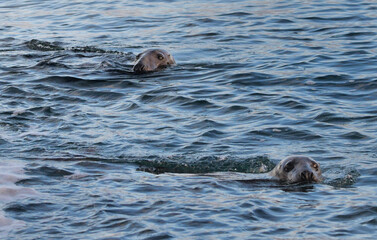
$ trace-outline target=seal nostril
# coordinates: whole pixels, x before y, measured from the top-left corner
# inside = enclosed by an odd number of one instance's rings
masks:
[[[301,175],[301,180],[305,181],[306,180],[306,176],[305,172],[302,172]]]
[[[139,63],[138,63],[133,67],[133,71],[139,73],[145,71],[144,65]]]
[[[304,181],[312,181],[313,179],[313,173],[308,171],[304,171],[299,175],[301,176],[301,180]]]

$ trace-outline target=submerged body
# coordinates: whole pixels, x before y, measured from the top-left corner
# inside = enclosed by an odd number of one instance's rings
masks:
[[[204,176],[208,176],[215,177],[222,180],[231,181],[237,181],[251,183],[260,183],[264,184],[278,181],[290,184],[295,183],[318,183],[323,181],[322,173],[320,167],[319,163],[309,157],[296,155],[287,157],[280,161],[270,172],[254,174],[238,172],[218,172],[202,174]],[[179,175],[194,176],[198,176],[198,174],[188,174],[177,173],[169,175]]]
[[[151,49],[143,52],[137,55],[134,66],[133,67],[133,71],[136,73],[143,73],[155,71],[169,66],[172,65],[176,65],[175,61],[173,57],[170,53],[165,50],[161,49]]]

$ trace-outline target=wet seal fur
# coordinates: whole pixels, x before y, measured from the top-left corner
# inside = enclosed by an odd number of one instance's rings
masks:
[[[290,156],[280,161],[275,167],[275,168],[268,173],[272,177],[284,182],[291,183],[298,183],[305,182],[309,183],[314,182],[319,182],[323,181],[322,173],[320,167],[319,163],[309,157],[297,155],[298,156]]]
[[[173,57],[170,53],[165,50],[161,49],[149,49],[137,55],[136,58],[135,63],[133,67],[133,71],[136,73],[145,73],[159,70],[160,69],[165,68],[171,65],[175,65],[176,63]]]
[[[203,176],[214,177],[224,181],[235,181],[253,185],[256,186],[269,186],[269,184],[280,183],[286,184],[319,183],[323,181],[322,172],[319,163],[310,157],[298,155],[292,155],[294,156],[289,156],[280,161],[270,172],[254,174],[243,172],[232,172],[234,171],[226,172],[200,173],[171,173],[164,171],[165,174],[176,176]],[[146,169],[141,169],[142,171],[146,171]]]

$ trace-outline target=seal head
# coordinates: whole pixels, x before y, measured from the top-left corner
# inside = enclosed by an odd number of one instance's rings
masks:
[[[155,71],[159,69],[164,68],[171,65],[175,65],[176,63],[173,57],[170,53],[165,50],[161,49],[149,49],[137,55],[134,66],[133,67],[133,71],[136,73],[143,73]]]
[[[303,156],[289,156],[279,162],[277,166],[269,173],[272,176],[277,178],[282,181],[290,183],[309,182],[321,182],[323,179],[322,174],[319,163],[309,157]]]

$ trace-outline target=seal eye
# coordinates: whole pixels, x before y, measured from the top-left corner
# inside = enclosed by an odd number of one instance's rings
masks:
[[[157,58],[160,60],[163,60],[164,58],[165,57],[161,54],[157,54]]]
[[[286,172],[291,172],[289,171],[293,170],[294,166],[293,162],[289,162],[289,164],[288,162],[284,168],[285,173]]]
[[[314,165],[312,165],[315,170],[318,171],[319,169],[319,168],[318,164],[314,163],[312,164]]]

